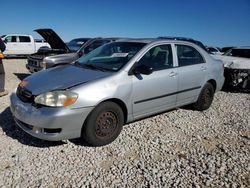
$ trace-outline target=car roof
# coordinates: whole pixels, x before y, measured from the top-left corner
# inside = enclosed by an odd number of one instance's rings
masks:
[[[172,42],[172,43],[174,42],[179,43],[181,42],[194,44],[198,45],[197,44],[187,40],[177,40],[171,39],[155,38],[129,38],[127,39],[120,39],[116,41],[119,42],[132,42],[145,43],[160,42],[162,41],[167,42]]]

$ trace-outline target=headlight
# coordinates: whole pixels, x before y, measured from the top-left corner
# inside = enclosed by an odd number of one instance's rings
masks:
[[[60,107],[67,106],[72,104],[77,100],[78,96],[79,95],[75,93],[70,91],[51,91],[53,92],[49,92],[42,94],[41,94],[36,97],[35,98],[35,103],[47,106],[54,107]]]
[[[43,69],[46,69],[46,62],[44,61],[42,61],[40,65]]]

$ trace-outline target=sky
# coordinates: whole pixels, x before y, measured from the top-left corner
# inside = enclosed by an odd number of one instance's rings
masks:
[[[1,8],[0,35],[13,33],[26,34],[31,34],[37,38],[39,36],[33,32],[34,29],[43,28],[52,28],[66,42],[78,37],[141,37],[176,36],[193,38],[202,42],[206,45],[223,47],[224,46],[250,46],[250,0],[72,0],[68,1],[64,0],[1,0],[0,4]]]

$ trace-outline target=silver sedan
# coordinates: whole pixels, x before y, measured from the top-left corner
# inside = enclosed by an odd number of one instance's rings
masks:
[[[53,68],[36,73],[24,79],[10,97],[11,101],[11,110],[17,124],[25,131],[31,135],[38,138],[53,141],[82,137],[90,144],[96,146],[106,145],[116,139],[121,131],[124,124],[145,117],[188,104],[192,104],[195,109],[200,110],[205,110],[209,108],[213,100],[214,93],[220,90],[224,81],[223,73],[224,69],[221,61],[213,59],[208,53],[198,46],[192,43],[185,41],[158,39],[130,40],[132,39],[113,42],[100,47],[79,59],[73,64]]]

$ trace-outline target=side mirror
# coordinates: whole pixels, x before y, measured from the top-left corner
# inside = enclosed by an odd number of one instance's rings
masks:
[[[140,74],[149,75],[153,72],[153,68],[149,66],[144,65],[140,65],[136,67],[135,67],[134,71],[133,69],[134,74]]]

